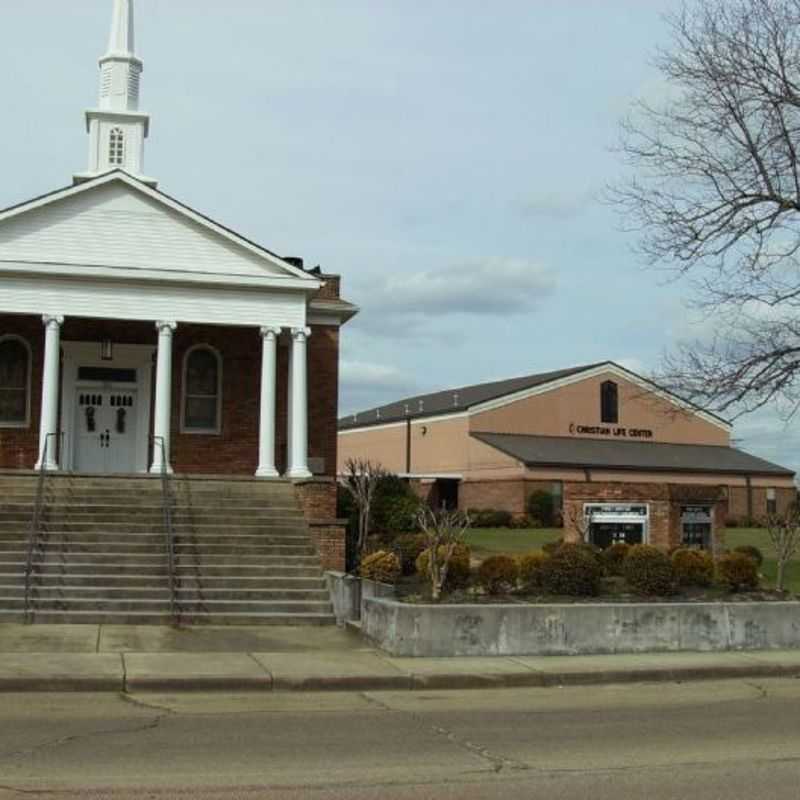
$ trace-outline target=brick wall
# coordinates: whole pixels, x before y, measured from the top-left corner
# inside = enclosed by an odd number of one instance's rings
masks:
[[[473,509],[490,509],[506,511],[516,515],[523,515],[526,510],[526,482],[520,479],[515,480],[471,481],[462,482],[459,487],[459,508],[463,510]]]
[[[727,518],[739,522],[745,522],[750,515],[757,520],[764,517],[767,513],[767,487],[753,487],[749,490],[752,494],[752,511],[748,503],[748,488],[744,486],[728,487],[728,500],[724,512]],[[778,513],[785,513],[793,502],[797,500],[797,491],[793,488],[775,488],[776,506]]]
[[[346,567],[346,521],[336,518],[337,506],[337,485],[335,479],[326,477],[295,482],[295,488],[300,504],[321,558],[323,569],[330,570],[344,571]]]
[[[258,429],[260,398],[261,340],[258,329],[205,325],[179,324],[174,334],[171,435],[173,468],[180,473],[253,475],[258,464]],[[337,327],[313,326],[308,348],[309,457],[318,459],[327,475],[335,475],[337,439],[339,338]],[[180,429],[184,360],[187,350],[197,344],[208,344],[219,352],[223,359],[221,429],[219,434],[182,433]],[[26,339],[32,349],[31,420],[27,429],[0,429],[0,468],[33,468],[37,458],[44,332],[41,317],[0,315],[0,336],[12,332]],[[101,341],[107,338],[116,343],[158,345],[154,323],[67,318],[62,329],[62,341]],[[282,337],[278,348],[276,414],[276,461],[279,471],[286,468],[287,430],[288,337]]]
[[[339,571],[344,572],[346,568],[346,525],[317,523],[311,523],[309,527],[318,552],[323,570]]]

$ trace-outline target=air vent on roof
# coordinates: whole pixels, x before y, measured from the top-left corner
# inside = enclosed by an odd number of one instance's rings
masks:
[[[424,410],[424,402],[423,400],[419,400],[419,412],[423,412]]]
[[[300,269],[304,269],[304,259],[300,257],[292,256],[284,256],[283,260],[293,266]]]
[[[458,407],[459,403],[459,397],[458,393],[454,393],[453,396],[453,405],[454,407]]]

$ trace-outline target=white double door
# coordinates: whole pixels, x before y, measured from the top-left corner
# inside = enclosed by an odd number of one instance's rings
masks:
[[[136,471],[136,453],[138,418],[138,390],[134,388],[119,389],[84,387],[76,388],[75,405],[76,416],[74,431],[75,450],[74,469],[79,472],[96,473],[132,473]]]

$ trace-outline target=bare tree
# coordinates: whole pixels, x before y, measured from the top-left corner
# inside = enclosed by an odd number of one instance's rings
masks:
[[[431,596],[434,601],[438,601],[446,581],[451,560],[456,549],[463,541],[466,533],[470,526],[470,518],[461,511],[433,510],[425,504],[420,509],[417,515],[417,523],[425,538],[428,555],[428,574],[431,584]]]
[[[794,503],[786,512],[779,514],[771,514],[767,516],[766,525],[770,539],[776,552],[777,562],[776,589],[780,591],[784,590],[786,566],[796,553],[800,544],[800,511]]]
[[[581,504],[571,503],[567,512],[567,519],[569,526],[579,534],[580,538],[580,542],[590,543],[590,536],[592,520],[592,511],[585,511]]]
[[[693,0],[667,19],[672,35],[671,47],[658,53],[655,62],[666,84],[661,102],[639,101],[622,127],[621,151],[631,169],[631,177],[610,188],[610,198],[621,210],[624,225],[638,232],[641,250],[651,263],[665,265],[693,279],[693,303],[711,318],[715,334],[683,345],[666,360],[658,379],[693,402],[736,416],[778,400],[792,413],[800,400],[800,194],[800,0]]]
[[[373,501],[378,484],[388,473],[380,464],[363,459],[357,459],[349,458],[345,465],[345,472],[342,483],[353,499],[358,513],[358,529],[357,550],[359,561],[364,551],[369,533],[371,510]]]

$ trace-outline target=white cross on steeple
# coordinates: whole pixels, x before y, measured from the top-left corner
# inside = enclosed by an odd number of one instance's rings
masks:
[[[134,17],[133,0],[114,0],[113,16],[107,53],[100,59],[100,86],[98,108],[86,111],[87,130],[90,136],[89,165],[87,172],[75,176],[75,181],[82,181],[115,169],[120,169],[143,181],[155,185],[155,181],[143,176],[144,144],[149,132],[149,115],[139,112],[140,76],[143,70],[142,61],[135,56]]]

